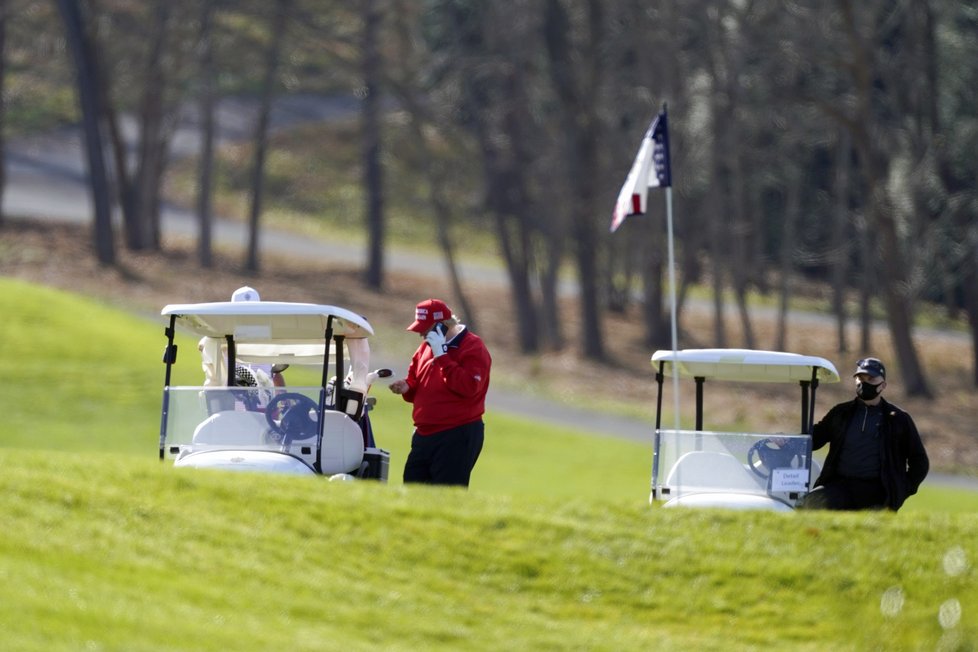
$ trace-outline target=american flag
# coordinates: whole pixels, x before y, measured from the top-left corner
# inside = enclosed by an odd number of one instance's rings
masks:
[[[610,228],[611,233],[616,231],[626,218],[632,215],[641,215],[646,213],[648,189],[671,186],[671,177],[668,136],[667,113],[663,109],[652,122],[643,138],[640,148],[617,199]]]

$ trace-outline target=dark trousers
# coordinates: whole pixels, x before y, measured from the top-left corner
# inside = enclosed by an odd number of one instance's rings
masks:
[[[420,435],[415,432],[412,438],[411,449],[405,464],[403,478],[404,483],[420,483],[444,485],[455,485],[468,487],[472,470],[481,452],[484,440],[484,423],[480,420],[429,435]]]
[[[883,509],[886,504],[886,491],[879,479],[871,479],[836,477],[816,489],[806,496],[804,503],[804,508],[839,510]]]

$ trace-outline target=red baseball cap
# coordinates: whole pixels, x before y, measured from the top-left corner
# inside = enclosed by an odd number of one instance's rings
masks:
[[[416,307],[415,320],[406,330],[419,333],[423,333],[430,329],[435,323],[446,320],[452,317],[452,313],[450,309],[443,301],[435,299],[428,299],[419,303]]]

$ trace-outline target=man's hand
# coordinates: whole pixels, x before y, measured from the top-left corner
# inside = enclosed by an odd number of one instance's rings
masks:
[[[401,395],[408,391],[409,387],[407,380],[401,379],[393,382],[389,385],[389,388],[392,393],[399,395]]]
[[[436,328],[433,328],[425,335],[425,339],[432,351],[435,358],[439,357],[447,352],[446,336]]]

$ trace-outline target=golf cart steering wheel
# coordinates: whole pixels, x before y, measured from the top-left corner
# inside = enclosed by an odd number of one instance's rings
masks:
[[[760,477],[765,479],[769,477],[773,469],[778,468],[793,467],[793,463],[798,459],[798,467],[802,466],[801,454],[798,448],[797,442],[777,437],[769,437],[756,442],[748,451],[748,463],[751,470]]]
[[[293,440],[301,440],[315,436],[318,432],[318,422],[315,416],[318,412],[319,407],[317,403],[308,397],[301,394],[288,392],[275,396],[266,407],[265,414],[266,420],[272,430],[282,438],[281,442],[284,446]],[[273,416],[281,412],[281,418],[277,423]]]

